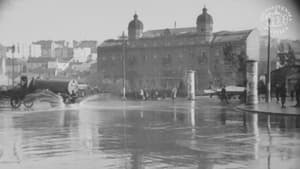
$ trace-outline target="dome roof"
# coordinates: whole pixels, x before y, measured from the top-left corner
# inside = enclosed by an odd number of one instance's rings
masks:
[[[207,9],[205,6],[202,10],[202,14],[198,16],[197,21],[197,25],[202,23],[213,24],[213,21],[212,16],[207,13]]]
[[[129,23],[128,28],[129,29],[143,29],[143,23],[138,19],[138,15],[136,13],[134,16],[134,19]]]

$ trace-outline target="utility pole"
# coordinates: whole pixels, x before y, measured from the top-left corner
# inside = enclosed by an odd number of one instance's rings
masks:
[[[267,87],[266,98],[266,102],[269,103],[270,103],[271,99],[271,78],[270,63],[270,26],[271,20],[272,19],[268,18],[268,40],[267,55],[268,59],[267,57],[267,74],[266,83]]]
[[[123,77],[123,95],[122,99],[125,100],[126,100],[126,66],[125,68],[126,64],[125,62],[126,56],[126,52],[127,42],[125,38],[126,38],[125,35],[124,31],[122,34],[123,43],[122,50],[122,61]]]

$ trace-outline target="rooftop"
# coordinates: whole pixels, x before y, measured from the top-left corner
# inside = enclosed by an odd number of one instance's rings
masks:
[[[140,38],[140,40],[151,39],[157,38],[169,35],[171,36],[182,37],[192,36],[196,36],[196,27],[188,27],[184,28],[180,28],[166,29],[151,30],[144,32],[142,38]],[[249,30],[229,31],[222,31],[213,33],[213,39],[212,43],[218,43],[229,42],[246,40],[249,35],[254,29],[247,29]],[[122,39],[108,39],[103,42],[100,46],[103,47],[107,47],[120,46],[124,43]]]
[[[150,38],[162,36],[167,32],[165,31],[169,31],[171,35],[179,35],[189,33],[196,33],[196,27],[187,27],[183,28],[170,28],[172,29],[168,28],[164,29],[150,30],[143,33],[143,38]]]
[[[225,42],[240,41],[246,40],[249,35],[253,30],[254,29],[248,29],[250,30],[233,31],[222,31],[214,33],[213,43],[221,43]]]

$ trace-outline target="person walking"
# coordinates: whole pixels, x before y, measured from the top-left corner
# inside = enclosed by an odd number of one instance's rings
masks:
[[[290,94],[291,100],[293,103],[294,99],[294,89],[291,89]]]
[[[149,93],[147,88],[145,88],[144,91],[144,96],[145,100],[148,100],[149,98]]]
[[[221,96],[222,100],[221,98],[222,102],[225,102],[226,104],[230,104],[229,103],[227,98],[226,89],[225,85],[224,85],[221,90]]]
[[[172,90],[172,100],[174,101],[176,99],[177,93],[177,88],[175,86]]]
[[[300,105],[300,81],[299,79],[295,85],[294,90],[295,88],[296,96],[295,95],[296,98],[296,107],[299,107]]]
[[[212,84],[212,82],[210,82],[209,87],[208,89],[212,90],[213,89]],[[211,99],[213,95],[211,94],[209,94],[209,95]]]
[[[275,90],[276,102],[279,103],[280,91],[280,84],[278,83],[276,83],[275,88]]]
[[[140,89],[140,98],[143,100],[145,100],[144,90],[142,89]]]
[[[284,82],[281,86],[280,91],[281,103],[282,107],[281,105],[282,108],[286,108],[285,104],[286,100],[286,91],[287,91]]]

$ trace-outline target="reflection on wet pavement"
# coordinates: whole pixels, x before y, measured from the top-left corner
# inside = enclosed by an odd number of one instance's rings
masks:
[[[48,111],[42,111],[28,112],[23,114],[12,112],[8,113],[0,110],[0,168],[55,168],[59,169],[72,168],[126,168],[130,169],[151,168],[190,168],[213,169],[229,168],[234,169],[242,168],[265,169],[296,169],[300,164],[297,160],[300,156],[300,117],[290,117],[261,115],[236,112],[230,107],[225,108],[216,101],[205,98],[195,101],[177,101],[145,102],[89,101],[76,106],[80,109],[60,109]]]

